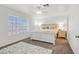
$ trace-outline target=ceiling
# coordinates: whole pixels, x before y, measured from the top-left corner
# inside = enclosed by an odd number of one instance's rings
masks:
[[[38,12],[38,8],[36,8],[40,5],[38,4],[6,4],[3,6],[5,6],[12,9],[25,13],[33,16],[37,15],[36,12],[37,10]],[[49,6],[44,9],[43,7],[44,12],[41,14],[46,16],[51,15],[59,15],[65,13],[67,13],[69,9],[69,6],[71,5],[67,5],[63,4],[65,5],[58,4],[60,5],[56,4],[50,4]]]

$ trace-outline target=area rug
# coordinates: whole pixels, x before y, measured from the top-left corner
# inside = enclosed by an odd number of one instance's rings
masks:
[[[42,47],[37,46],[27,43],[23,42],[19,42],[19,43],[9,46],[0,50],[0,54],[51,54],[52,52],[52,50],[51,49],[47,49]]]

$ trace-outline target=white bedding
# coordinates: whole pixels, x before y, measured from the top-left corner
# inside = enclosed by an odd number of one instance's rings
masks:
[[[46,31],[42,31],[40,32],[31,32],[31,38],[37,40],[46,42],[53,43],[55,46],[55,39],[56,41],[55,34],[54,32]]]

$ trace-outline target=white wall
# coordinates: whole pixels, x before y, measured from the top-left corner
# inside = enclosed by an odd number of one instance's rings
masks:
[[[40,16],[33,18],[34,19],[30,22],[32,23],[31,27],[32,31],[31,29],[32,32],[33,30],[36,31],[41,31],[40,26],[40,24],[50,24],[63,23],[65,24],[65,30],[67,30],[67,16],[60,16],[62,15],[58,16],[47,17],[43,17],[43,14],[42,16],[38,15]]]
[[[11,43],[16,41],[21,40],[25,38],[29,37],[29,32],[28,34],[29,30],[29,20],[30,22],[29,18],[30,19],[28,15],[22,13],[8,8],[1,5],[0,6],[0,47]],[[8,16],[10,16],[11,15],[25,17],[27,20],[27,24],[28,22],[27,27],[28,25],[27,29],[27,32],[26,33],[18,34],[10,36],[8,36]]]
[[[75,38],[75,36],[79,36],[79,5],[72,5],[70,9],[70,13],[68,14],[69,18],[68,16],[69,23],[69,27],[68,36],[68,40],[71,47],[74,53],[79,53],[79,38]]]

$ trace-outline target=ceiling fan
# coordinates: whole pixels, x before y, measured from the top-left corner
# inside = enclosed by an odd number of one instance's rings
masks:
[[[38,12],[37,10],[37,14],[47,13],[48,12],[47,8],[48,10],[49,4],[41,4],[37,6]]]
[[[49,7],[49,4],[41,4],[36,7],[39,9],[45,8]]]

